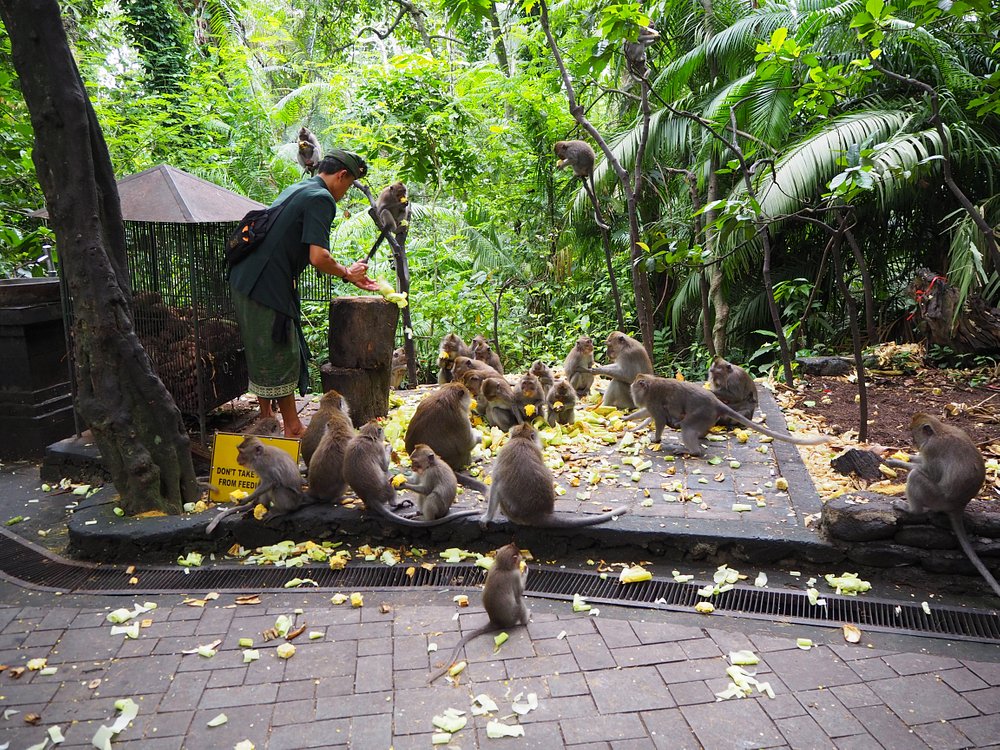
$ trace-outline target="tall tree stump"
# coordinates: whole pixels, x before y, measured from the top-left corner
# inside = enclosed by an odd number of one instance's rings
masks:
[[[349,406],[353,423],[358,428],[370,419],[387,415],[392,354],[399,313],[398,306],[374,296],[336,298],[330,301],[328,342],[329,362],[321,366],[321,380],[324,391],[334,388],[343,395]]]

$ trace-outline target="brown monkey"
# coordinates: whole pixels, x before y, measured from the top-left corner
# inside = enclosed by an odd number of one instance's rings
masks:
[[[344,476],[351,487],[369,511],[374,511],[384,519],[408,527],[427,527],[440,525],[460,517],[475,514],[475,510],[465,511],[434,520],[418,521],[393,513],[391,509],[398,507],[396,493],[388,475],[390,447],[385,442],[384,431],[376,420],[365,424],[348,444],[344,457]]]
[[[635,42],[625,41],[624,46],[624,53],[629,73],[637,79],[645,79],[647,71],[647,48],[657,41],[660,37],[659,32],[651,26],[639,27],[638,37]]]
[[[427,445],[456,472],[470,464],[472,448],[479,442],[478,433],[472,428],[469,414],[471,403],[471,394],[461,383],[453,382],[439,387],[421,400],[408,425],[404,440],[407,452],[412,453],[418,444]]]
[[[537,417],[544,417],[545,396],[538,378],[528,373],[523,375],[513,390],[515,398],[515,404],[521,417],[521,421],[529,421]],[[532,408],[530,416],[527,408],[530,404]]]
[[[553,372],[545,363],[540,360],[536,360],[529,369],[529,373],[537,378],[541,388],[543,395],[547,395],[553,385],[554,379]]]
[[[488,623],[463,636],[455,647],[445,667],[432,675],[428,680],[429,684],[444,674],[454,662],[462,648],[471,640],[481,635],[528,624],[530,613],[523,600],[524,587],[527,576],[527,567],[521,569],[522,558],[516,545],[512,543],[496,550],[493,564],[487,573],[482,596],[483,605],[489,619]]]
[[[500,449],[492,470],[492,481],[487,512],[480,519],[480,526],[485,529],[500,509],[514,523],[542,528],[574,528],[602,523],[626,512],[630,506],[623,505],[610,512],[598,515],[558,516],[554,513],[555,495],[551,470],[544,464],[541,439],[530,422],[513,427],[508,442]]]
[[[487,341],[481,335],[474,338],[472,346],[474,354],[474,359],[483,362],[491,367],[498,373],[502,375],[504,374],[503,368],[499,357],[492,349]]]
[[[699,442],[717,422],[720,416],[725,416],[744,426],[773,438],[798,445],[813,445],[829,442],[830,438],[826,436],[817,436],[796,438],[774,432],[753,422],[724,404],[710,391],[701,386],[688,382],[654,376],[649,374],[638,374],[631,387],[632,397],[640,409],[626,417],[631,420],[648,417],[643,424],[652,419],[655,429],[654,442],[660,443],[664,426],[681,430],[681,438],[687,453],[693,456],[703,455],[703,449]]]
[[[415,483],[405,482],[400,486],[418,494],[416,504],[424,520],[436,520],[447,515],[456,498],[457,490],[457,479],[454,471],[427,446],[419,443],[410,455],[411,465],[419,480]],[[484,495],[488,494],[486,485],[476,482],[476,489]],[[476,514],[475,510],[455,514],[453,518]]]
[[[927,511],[939,511],[947,514],[963,551],[996,594],[1000,597],[1000,586],[973,549],[965,528],[963,512],[967,504],[977,495],[985,480],[985,464],[982,455],[970,437],[962,430],[925,413],[915,413],[912,418],[910,428],[913,442],[920,454],[909,461],[887,460],[888,465],[909,470],[906,486],[906,501],[895,501],[896,508],[917,514]]]
[[[564,375],[569,381],[575,390],[578,398],[583,398],[588,395],[595,377],[589,372],[594,365],[594,347],[592,339],[588,336],[580,336],[573,348],[566,358],[563,365]]]
[[[486,414],[487,402],[481,395],[481,387],[482,383],[486,378],[486,373],[476,370],[469,370],[464,373],[461,382],[470,392],[476,403],[475,412],[481,417],[485,418]]]
[[[607,358],[612,364],[601,366],[591,366],[589,373],[602,375],[612,379],[604,394],[603,404],[620,409],[632,409],[635,404],[628,388],[639,373],[653,374],[652,362],[641,343],[621,332],[613,331],[606,340]]]
[[[356,435],[351,420],[340,408],[332,408],[329,412],[321,439],[308,465],[308,476],[309,494],[317,499],[335,502],[343,496],[347,484],[344,474],[344,458],[349,442]],[[337,391],[330,391],[326,396]]]
[[[709,370],[708,383],[710,389],[718,399],[735,411],[751,420],[758,403],[758,394],[756,384],[746,371],[740,367],[729,362],[720,356],[716,356]],[[719,424],[729,426],[736,424],[724,416],[719,419]]]
[[[316,137],[308,128],[303,126],[300,130],[298,136],[298,147],[297,158],[298,162],[304,171],[309,173],[311,176],[315,175],[317,169],[322,158],[322,149]]]
[[[522,412],[517,406],[515,392],[505,378],[499,376],[484,378],[480,387],[480,401],[485,404],[485,418],[488,423],[506,432],[513,426],[523,421]]]
[[[571,167],[575,176],[580,178],[595,210],[594,218],[599,228],[606,231],[610,228],[601,218],[602,214],[593,183],[593,173],[596,156],[592,147],[584,141],[577,140],[555,142],[553,150],[558,159],[556,168],[561,169],[567,166]]]
[[[460,382],[464,377],[465,373],[471,370],[476,370],[482,372],[488,377],[503,377],[497,371],[485,362],[464,356],[460,356],[454,359],[452,370],[452,379]]]
[[[567,380],[559,377],[554,383],[547,396],[547,420],[550,427],[556,424],[567,425],[573,424],[576,420],[575,409],[577,398],[576,392]]]
[[[310,420],[300,441],[300,448],[303,460],[308,467],[323,435],[331,414],[336,412],[349,416],[349,408],[347,402],[338,391],[330,388],[321,398],[319,402],[319,408]]]
[[[443,384],[453,381],[453,368],[456,358],[460,356],[472,357],[473,353],[469,346],[456,333],[449,333],[443,337],[439,349],[439,363],[438,383]]]
[[[405,349],[406,348],[400,347],[394,350],[391,361],[390,384],[390,389],[398,389],[407,375],[408,369],[408,360]]]
[[[246,514],[258,504],[264,505],[268,510],[266,519],[290,513],[314,501],[301,491],[301,475],[293,458],[283,450],[266,444],[254,436],[246,436],[237,447],[237,463],[255,473],[259,478],[259,484],[241,505],[228,508],[220,512],[206,527],[206,534],[210,534],[224,517],[237,513]]]
[[[388,186],[381,191],[375,203],[375,210],[382,222],[383,230],[397,235],[409,225],[410,208],[406,186],[403,182],[399,181]]]

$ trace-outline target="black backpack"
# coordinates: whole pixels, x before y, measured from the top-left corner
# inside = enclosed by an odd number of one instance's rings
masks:
[[[230,268],[240,263],[252,254],[263,242],[269,230],[280,215],[283,209],[290,199],[308,185],[291,194],[281,203],[265,208],[251,210],[240,220],[237,227],[229,236],[226,241],[225,250],[226,260]]]

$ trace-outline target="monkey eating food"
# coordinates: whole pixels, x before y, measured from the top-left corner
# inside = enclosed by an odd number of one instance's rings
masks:
[[[297,142],[298,147],[297,160],[302,169],[311,176],[315,175],[322,157],[322,149],[316,137],[308,128],[303,126],[299,132]]]
[[[411,210],[406,186],[403,182],[399,181],[386,187],[381,191],[370,212],[377,216],[382,226],[379,236],[368,253],[365,262],[369,262],[385,239],[386,234],[391,233],[397,238],[408,229]]]
[[[454,380],[453,369],[456,358],[463,356],[471,358],[474,353],[461,337],[454,333],[448,333],[442,339],[439,349],[439,359],[438,384],[445,384]]]
[[[503,377],[497,376],[483,379],[480,386],[478,408],[481,404],[485,405],[484,417],[488,424],[496,427],[505,432],[509,430],[516,424],[520,424],[523,420],[522,412],[516,402],[515,391]]]
[[[418,497],[416,504],[424,520],[436,520],[447,515],[456,498],[458,484],[454,471],[426,445],[418,443],[410,455],[411,465],[418,478],[417,482],[404,482],[400,487],[417,493]],[[483,484],[483,494],[487,489]]]
[[[445,667],[436,672],[427,680],[429,684],[447,672],[464,646],[473,639],[481,635],[528,624],[530,613],[523,600],[524,587],[527,576],[527,566],[522,570],[522,558],[516,545],[512,543],[496,550],[494,561],[487,574],[482,596],[483,605],[489,619],[488,623],[463,636],[455,647]]]
[[[732,409],[748,419],[752,419],[754,412],[758,405],[758,396],[756,384],[746,371],[742,368],[729,362],[720,356],[716,356],[709,370],[708,379],[709,388],[717,398]],[[730,426],[736,423],[723,415],[718,423],[725,426]]]
[[[555,495],[552,471],[544,464],[541,439],[530,422],[513,427],[508,441],[500,450],[494,464],[491,476],[492,483],[487,511],[480,520],[480,526],[485,529],[501,509],[508,519],[515,523],[541,528],[575,528],[603,523],[628,511],[629,505],[624,505],[602,514],[575,516],[555,515]]]
[[[770,437],[798,445],[813,445],[829,442],[828,436],[794,437],[774,432],[755,423],[724,404],[711,391],[693,383],[646,374],[638,374],[631,387],[632,397],[639,409],[625,418],[631,420],[646,418],[636,429],[651,420],[654,424],[654,442],[660,443],[665,425],[680,430],[682,442],[687,453],[693,456],[703,456],[703,449],[699,442],[717,422],[720,416],[726,416],[735,422]]]
[[[896,501],[895,506],[915,515],[929,510],[943,512],[948,516],[955,534],[963,551],[995,593],[1000,597],[1000,586],[972,547],[965,527],[963,512],[968,503],[978,494],[984,483],[986,474],[984,459],[972,439],[962,430],[925,413],[918,412],[912,416],[910,428],[913,442],[919,454],[908,462],[892,459],[885,461],[888,465],[909,470],[906,485],[906,501]]]
[[[629,388],[638,374],[653,374],[653,366],[647,353],[641,343],[621,332],[613,331],[606,340],[607,357],[611,364],[599,366],[593,366],[588,370],[592,374],[598,374],[612,379],[605,391],[603,401],[604,405],[620,409],[630,409],[636,407]]]
[[[575,408],[577,401],[577,395],[570,383],[565,378],[558,378],[554,383],[547,395],[547,421],[550,426],[559,425],[571,425],[576,421]]]
[[[444,516],[435,520],[416,521],[392,512],[398,505],[395,491],[388,474],[390,449],[385,440],[384,431],[377,421],[370,421],[364,425],[349,443],[344,456],[344,475],[349,485],[364,503],[365,508],[378,514],[383,518],[393,523],[409,527],[427,527],[440,525],[462,517],[477,514],[477,510],[470,510]]]
[[[259,503],[267,509],[266,519],[290,513],[314,501],[301,491],[301,475],[293,458],[283,450],[266,444],[254,436],[246,436],[237,447],[237,463],[255,473],[259,478],[259,483],[243,504],[225,509],[215,516],[206,528],[206,534],[211,534],[223,518],[236,513],[247,514]]]
[[[529,421],[537,417],[544,417],[545,394],[539,381],[531,372],[523,375],[513,390],[516,408],[521,418],[517,421]]]

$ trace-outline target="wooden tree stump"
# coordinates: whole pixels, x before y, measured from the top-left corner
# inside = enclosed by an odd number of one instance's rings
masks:
[[[329,362],[321,367],[321,380],[324,391],[333,388],[342,394],[349,405],[353,423],[357,428],[371,419],[387,415],[391,364],[395,333],[399,315],[399,308],[378,296],[335,298],[330,303],[328,345],[329,349]]]
[[[945,278],[926,269],[919,269],[909,289],[917,304],[916,316],[917,328],[926,335],[928,343],[950,348],[957,354],[996,354],[1000,349],[1000,309],[993,308],[977,294],[969,294],[956,316],[959,293]]]

